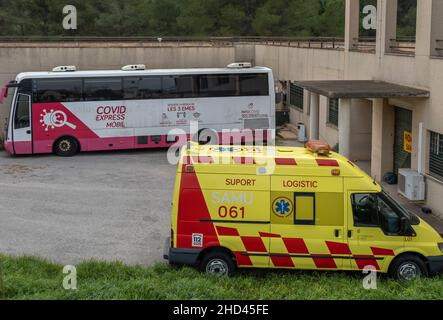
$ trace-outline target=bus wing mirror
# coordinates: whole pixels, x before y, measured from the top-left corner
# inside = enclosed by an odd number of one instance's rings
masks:
[[[0,104],[3,104],[4,99],[7,97],[8,93],[8,89],[9,88],[6,87],[2,88],[2,89],[0,97]]]

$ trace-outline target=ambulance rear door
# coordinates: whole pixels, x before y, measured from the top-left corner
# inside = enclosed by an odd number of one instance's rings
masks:
[[[270,176],[264,176],[233,174],[202,174],[198,176],[203,188],[203,193],[211,218],[216,230],[220,245],[229,249],[236,255],[238,267],[269,267],[269,258],[270,240],[269,236],[270,228],[269,212],[268,212],[270,196],[269,194]]]

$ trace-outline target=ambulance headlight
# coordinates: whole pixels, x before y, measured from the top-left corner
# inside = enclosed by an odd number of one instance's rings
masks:
[[[439,243],[438,246],[441,252],[443,252],[443,243]]]

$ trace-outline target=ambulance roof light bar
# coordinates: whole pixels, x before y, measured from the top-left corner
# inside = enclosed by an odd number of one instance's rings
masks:
[[[331,146],[328,144],[322,141],[318,140],[309,140],[305,145],[305,147],[308,151],[316,154],[320,156],[329,156],[331,153]]]
[[[136,64],[134,65],[129,65],[123,66],[121,70],[124,71],[133,71],[146,70],[146,66],[143,64]]]
[[[252,68],[252,64],[249,62],[236,62],[228,65],[227,68],[232,69],[251,68]]]
[[[76,66],[58,66],[54,68],[51,70],[54,72],[73,72],[77,71],[77,70]]]

